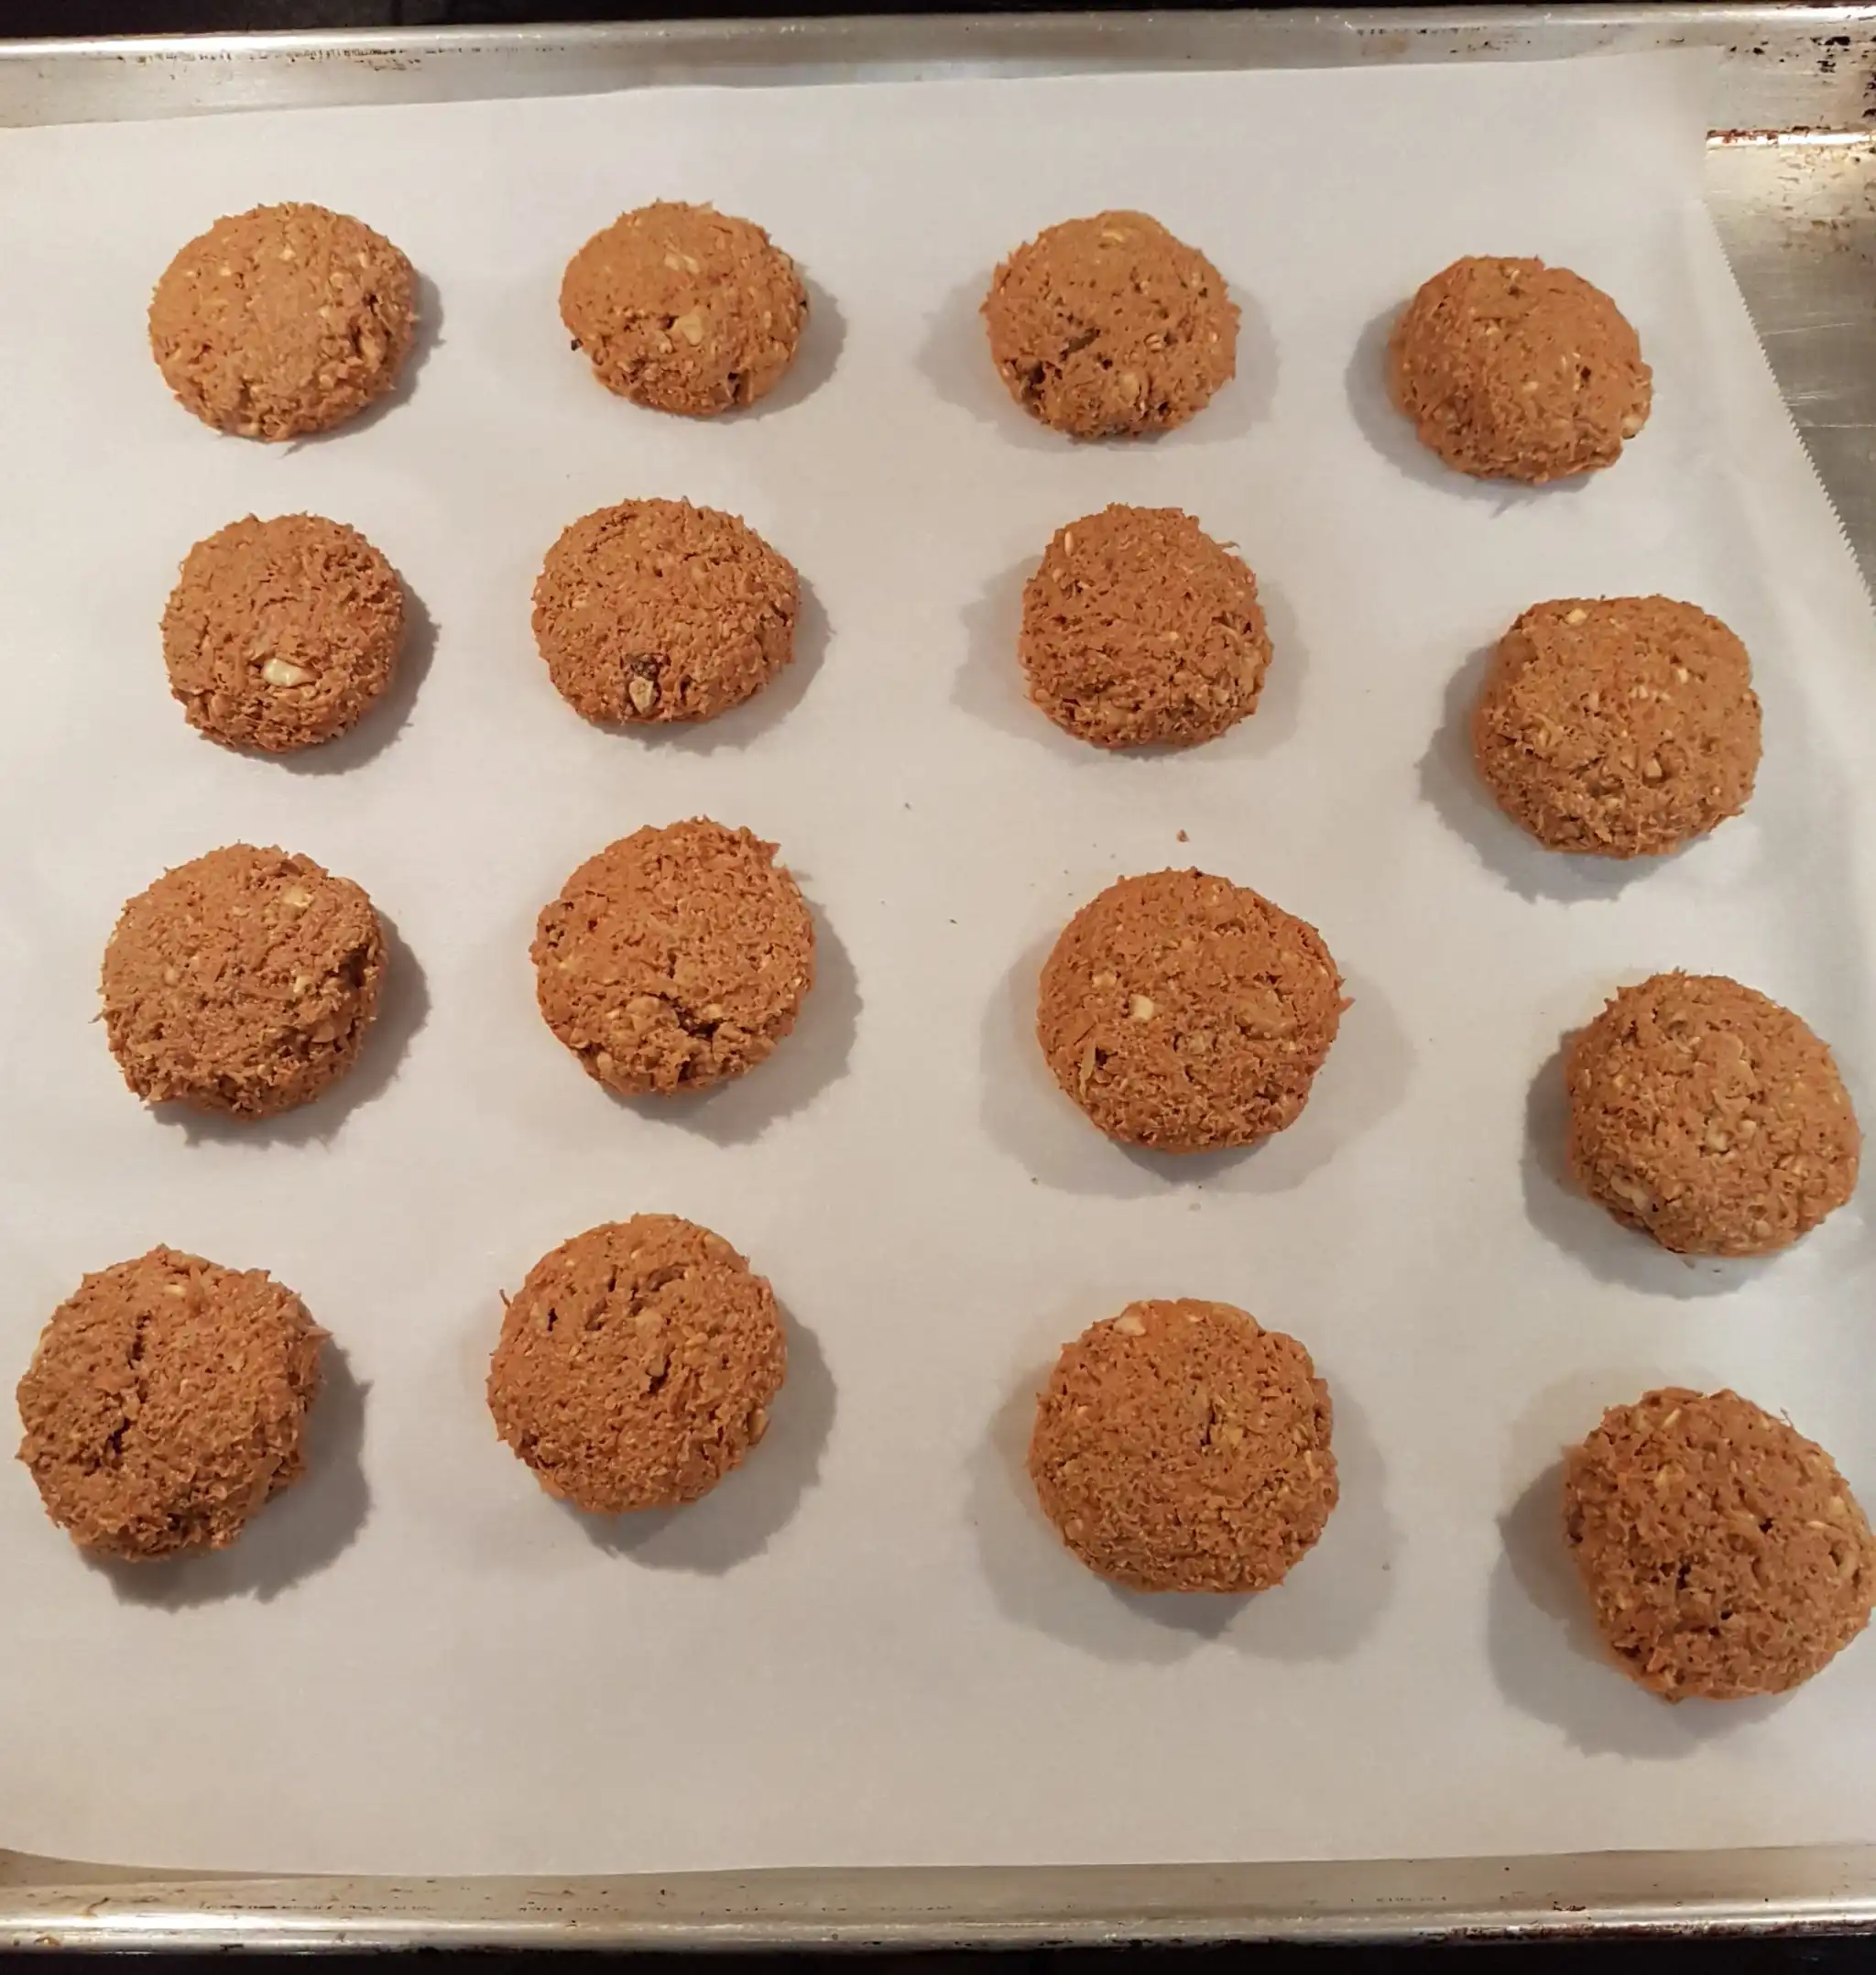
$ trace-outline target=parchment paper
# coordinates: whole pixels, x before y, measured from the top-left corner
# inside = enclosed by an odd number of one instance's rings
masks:
[[[175,1569],[91,1569],[43,1518],[23,1469],[0,1473],[0,1844],[179,1868],[569,1872],[819,1863],[1225,1860],[1876,1839],[1876,1645],[1865,1642],[1785,1705],[1668,1709],[1600,1663],[1558,1550],[1552,1492],[1559,1447],[1651,1382],[1732,1383],[1821,1439],[1876,1504],[1871,1225],[1860,1203],[1769,1266],[1687,1266],[1623,1232],[1559,1184],[1556,1049],[1616,985],[1668,965],[1734,972],[1806,1014],[1876,1118],[1873,629],[1856,573],[1782,408],[1702,204],[1698,64],[1653,56],[1549,66],[671,93],[8,133],[0,143],[4,366],[0,935],[0,1367],[8,1386],[80,1273],[164,1241],[278,1273],[335,1334],[349,1369],[318,1410],[314,1473],[225,1556]],[[1061,1341],[1139,1294],[1229,1298],[1306,1340],[1334,1387],[1344,1504],[1289,1585],[1247,1606],[1117,1596],[1053,1542],[1019,1474],[1033,1384]],[[795,1323],[793,1369],[760,1456],[703,1505],[613,1531],[557,1508],[495,1439],[480,1391],[503,1291],[565,1235],[639,1208],[682,1212],[723,1231],[771,1276]],[[1068,913],[1117,874],[1191,862],[1250,883],[1322,926],[1356,999],[1304,1119],[1251,1156],[1177,1163],[1108,1146],[1053,1088],[1028,1031],[1039,959]],[[99,954],[121,901],[168,866],[235,838],[297,847],[366,884],[401,935],[384,1029],[341,1093],[277,1127],[223,1130],[156,1118],[128,1097],[93,1021]],[[1607,872],[1541,854],[1495,816],[1466,773],[1460,726],[1484,647],[1532,600],[1661,590],[1723,615],[1755,654],[1768,753],[1751,813],[1672,862]],[[692,1108],[625,1106],[584,1078],[532,1009],[531,921],[577,860],[638,824],[701,812],[776,837],[822,915],[822,977],[798,1034],[759,1074]],[[289,197],[360,213],[403,246],[428,278],[429,345],[402,399],[354,429],[280,451],[211,435],[169,401],[144,345],[147,294],[171,251],[220,213]],[[1183,505],[1245,551],[1265,584],[1277,655],[1256,719],[1186,757],[1107,759],[1061,737],[1022,702],[1012,649],[1020,585],[1053,529],[1112,499]],[[801,662],[764,698],[710,729],[648,738],[588,730],[551,693],[528,631],[529,583],[563,523],[601,503],[653,492],[736,509],[798,564],[813,598]],[[1535,495],[1463,482],[1423,457],[1380,397],[1381,325],[1423,277],[1464,251],[1532,253],[1573,266],[1621,300],[1657,369],[1653,420],[1617,471]],[[156,624],[188,545],[247,511],[318,511],[360,526],[403,572],[426,624],[390,715],[303,764],[235,758],[191,735],[165,693]],[[1192,428],[1151,445],[1074,447],[1025,420],[992,377],[974,311],[996,259],[1044,224],[1112,203],[1145,207],[1214,256],[1245,308],[1241,376]],[[756,415],[693,424],[608,398],[568,348],[554,307],[566,256],[620,209],[659,196],[708,200],[766,223],[808,270],[815,315],[798,376]]]

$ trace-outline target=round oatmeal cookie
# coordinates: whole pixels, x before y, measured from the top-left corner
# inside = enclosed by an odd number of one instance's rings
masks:
[[[793,567],[738,518],[680,500],[631,501],[590,513],[567,528],[548,552],[533,591],[533,630],[554,686],[579,714],[597,724],[659,724],[707,720],[750,698],[791,661],[800,604],[800,582]]]
[[[791,1032],[814,977],[813,921],[795,880],[774,861],[777,846],[742,830],[701,818],[634,832],[584,863],[540,914],[532,950],[540,1009],[551,1031],[597,1081],[624,1095],[697,1090],[750,1071]]]
[[[1472,747],[1480,776],[1504,813],[1546,846],[1562,851],[1622,858],[1666,854],[1743,810],[1752,791],[1761,750],[1761,712],[1744,645],[1725,624],[1690,604],[1652,596],[1554,600],[1527,609],[1500,640],[1473,715]]]
[[[1786,1691],[1811,1678],[1866,1628],[1876,1596],[1876,1539],[1839,1471],[1821,1447],[1736,1392],[1664,1389],[1606,1412],[1599,1425],[1565,1460],[1563,1495],[1565,1539],[1590,1599],[1597,1626],[1624,1671],[1642,1686],[1672,1701],[1692,1696],[1721,1700]]]
[[[1056,725],[1077,738],[1108,748],[1151,745],[1190,746],[1216,737],[1255,710],[1271,652],[1255,577],[1240,558],[1208,536],[1181,509],[1111,506],[1057,530],[1024,592],[1020,652],[1031,700]]]
[[[1850,1197],[1858,1178],[1861,1130],[1829,1049],[1800,1018],[1770,998],[1727,977],[1667,973],[1621,989],[1576,1039],[1567,1056],[1568,1164],[1587,1192],[1615,1217],[1674,1252],[1739,1257],[1769,1253],[1791,1245]]]
[[[383,693],[393,673],[404,629],[404,597],[398,577],[382,554],[354,529],[318,517],[298,514],[263,521],[250,515],[199,542],[189,551],[162,619],[162,644],[171,691],[193,727],[224,746],[280,754],[316,745],[350,730]]]
[[[376,1011],[387,960],[380,921],[364,889],[302,856],[236,843],[170,870],[125,906],[105,951],[102,973],[103,1015],[109,1044],[130,1088],[149,1104],[174,1102],[247,1119],[272,1116],[317,1098],[352,1066]]]
[[[498,1434],[551,1494],[599,1515],[681,1505],[704,1495],[742,1462],[766,1432],[769,1406],[785,1378],[787,1341],[769,1284],[720,1236],[675,1216],[645,1215],[593,1228],[562,1244],[536,1263],[507,1309],[487,1379],[487,1399]]]
[[[327,1334],[314,1325],[300,1299],[263,1271],[237,1271],[164,1247],[87,1276],[49,1320],[16,1395],[25,1435],[20,1450],[49,1516],[86,1552],[145,1561],[232,1544],[257,1509],[301,1476],[303,1424],[321,1385],[320,1352]]]
[[[1098,1575],[1137,1590],[1248,1594],[1275,1587],[1318,1540],[1339,1497],[1329,1394],[1303,1346],[1227,1304],[1181,1299],[1136,1302],[1064,1347],[1039,1399],[1028,1464],[1042,1509],[1074,1555]]]
[[[1540,484],[1610,465],[1642,430],[1652,408],[1652,375],[1634,331],[1609,296],[1570,270],[1531,259],[1467,256],[1433,277],[1421,288],[1393,326],[1388,354],[1389,387],[1395,406],[1414,423],[1420,441],[1449,465],[1467,475]]]
[[[566,268],[561,292],[561,315],[576,348],[585,353],[599,381],[615,393],[652,409],[707,417],[755,402],[775,387],[794,360],[810,306],[797,266],[758,224],[697,205],[660,201],[625,213],[582,246]]]
[[[333,427],[354,415],[393,388],[414,340],[418,284],[411,265],[397,247],[360,221],[309,204],[289,202],[224,218],[180,250],[157,285],[149,309],[149,338],[158,366],[179,400],[206,424],[236,435],[279,442]]]
[[[1119,210],[1058,224],[1019,248],[997,269],[982,307],[993,361],[1012,398],[1048,427],[1078,438],[1138,435],[1171,430],[1190,420],[1235,374],[1239,313],[1219,272],[1207,258],[1144,213]]]
[[[1103,1132],[1124,1142],[1166,1151],[1197,1151],[1251,1144],[1296,1122],[1335,1038],[1346,1003],[1336,966],[1318,932],[1253,891],[1196,870],[1168,870],[1119,879],[1078,911],[1061,935],[1042,971],[1037,1031],[1042,1050],[1060,1086]]]

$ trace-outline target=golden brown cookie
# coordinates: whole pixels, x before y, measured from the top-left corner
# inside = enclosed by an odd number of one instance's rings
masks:
[[[1124,1142],[1168,1151],[1194,1151],[1250,1144],[1292,1125],[1301,1114],[1347,1007],[1335,961],[1317,931],[1249,889],[1194,870],[1171,870],[1119,879],[1082,908],[1063,932],[1042,971],[1037,1037],[1057,1083],[1103,1132]]]
[[[697,1090],[755,1068],[791,1031],[814,977],[813,921],[795,880],[775,859],[777,846],[702,817],[660,828],[644,827],[583,863],[540,915],[532,950],[540,1009],[552,1031],[596,1080],[626,1095]]]
[[[982,306],[993,361],[1011,397],[1044,424],[1075,437],[1129,436],[1171,430],[1191,420],[1235,374],[1239,312],[1221,275],[1207,258],[1144,213],[1120,211],[1056,224],[1017,250],[997,269]]]
[[[47,1512],[82,1549],[136,1561],[229,1545],[270,1497],[297,1480],[302,1472],[301,1429],[321,1383],[320,1353],[325,1337],[298,1297],[262,1271],[236,1271],[161,1246],[87,1277],[48,1322],[16,1397],[26,1434],[18,1453],[38,1488]]]
[[[566,267],[561,292],[561,315],[576,348],[585,352],[600,382],[617,394],[654,409],[705,417],[758,401],[776,386],[793,361],[808,312],[808,295],[795,264],[759,226],[703,206],[660,202],[625,213],[582,246]]]
[[[105,952],[102,975],[103,1013],[109,1044],[131,1089],[148,1103],[177,1102],[247,1119],[271,1116],[315,1099],[351,1068],[376,1011],[387,958],[383,930],[365,890],[302,856],[238,844],[215,850],[171,870],[125,906]]]
[[[667,1215],[647,1215],[594,1228],[563,1243],[538,1261],[507,1307],[489,1369],[486,1397],[499,1435],[551,1495],[598,1514],[674,1506],[697,1500],[739,1465],[766,1432],[769,1407],[786,1375],[786,1340],[770,1286],[727,1241],[688,1221]]]
[[[281,753],[316,745],[349,730],[380,696],[391,680],[404,630],[404,597],[398,575],[381,553],[355,530],[316,516],[293,515],[263,521],[250,515],[196,544],[185,560],[162,620],[163,650],[171,690],[192,726],[224,746]]]
[[[1024,592],[1020,652],[1031,700],[1059,726],[1075,737],[1109,748],[1155,744],[1190,746],[1216,737],[1255,710],[1271,651],[1254,576],[1240,558],[1205,535],[1193,518],[1178,509],[1112,506],[1057,530]]]
[[[1042,1509],[1072,1552],[1094,1572],[1143,1591],[1260,1592],[1278,1584],[1319,1538],[1338,1499],[1330,1397],[1304,1347],[1227,1304],[1183,1299],[1136,1302],[1064,1347],[1039,1399],[1028,1464]]]
[[[1861,1130],[1828,1047],[1794,1013],[1730,978],[1668,973],[1622,989],[1576,1039],[1565,1064],[1569,1103],[1568,1162],[1587,1193],[1619,1219],[1676,1252],[1740,1257],[1788,1247],[1851,1197],[1858,1177]]]
[[[1540,484],[1611,464],[1647,420],[1652,402],[1652,372],[1642,358],[1635,332],[1608,295],[1568,269],[1547,267],[1542,260],[1467,256],[1435,275],[1420,289],[1393,327],[1389,348],[1389,385],[1394,403],[1414,424],[1421,441],[1449,465],[1467,475]]]
[[[690,722],[709,719],[750,698],[791,660],[801,598],[794,568],[738,518],[682,501],[642,500],[600,509],[570,525],[549,551],[533,592],[533,629],[556,689],[584,718],[601,724]]]
[[[1691,605],[1653,596],[1552,600],[1525,611],[1500,641],[1474,713],[1471,744],[1479,772],[1501,809],[1542,843],[1556,850],[1619,857],[1665,854],[1742,811],[1751,793],[1761,754],[1761,715],[1746,649],[1725,624]]]
[[[357,220],[308,203],[262,207],[221,220],[178,252],[156,287],[149,311],[149,343],[163,376],[182,404],[211,427],[243,436],[278,441],[328,429],[353,416],[393,387],[412,344],[417,317],[417,282],[410,262],[391,243]]]
[[[1605,1640],[1630,1677],[1670,1701],[1694,1696],[1722,1700],[1789,1690],[1813,1676],[1866,1628],[1876,1596],[1876,1539],[1841,1474],[1822,1448],[1737,1393],[1665,1389],[1606,1412],[1598,1427],[1566,1457],[1563,1492],[1565,1537]]]

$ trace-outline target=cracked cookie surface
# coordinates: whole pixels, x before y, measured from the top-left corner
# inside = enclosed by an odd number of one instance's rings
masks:
[[[1167,1151],[1195,1151],[1247,1145],[1289,1127],[1301,1115],[1347,1006],[1336,964],[1318,931],[1247,888],[1197,870],[1170,870],[1119,879],[1080,910],[1062,933],[1041,974],[1037,1024],[1039,1044],[1061,1088],[1103,1132],[1123,1142]]]
[[[258,1508],[303,1472],[302,1428],[320,1385],[320,1352],[325,1337],[297,1296],[262,1271],[238,1271],[162,1247],[86,1277],[48,1322],[16,1396],[25,1435],[18,1456],[31,1473],[48,1513],[83,1550],[140,1561],[232,1544]]]
[[[1137,1590],[1248,1594],[1274,1587],[1316,1542],[1338,1500],[1330,1396],[1303,1346],[1231,1305],[1193,1299],[1136,1302],[1064,1347],[1038,1400],[1028,1465],[1042,1507],[1072,1552],[1096,1573]]]
[[[711,416],[758,401],[776,387],[793,361],[809,314],[806,289],[794,263],[758,225],[704,206],[661,201],[625,213],[585,243],[567,265],[561,291],[562,321],[601,383],[613,392],[649,408],[692,416]]]
[[[1184,425],[1235,375],[1239,312],[1219,271],[1206,257],[1144,213],[1109,211],[1053,225],[1013,252],[996,271],[981,308],[993,362],[1011,398],[1044,424],[1076,438],[1144,435]]]
[[[740,1464],[766,1432],[769,1405],[785,1380],[787,1341],[770,1286],[725,1239],[687,1220],[655,1213],[594,1228],[562,1244],[537,1262],[507,1308],[487,1378],[487,1401],[499,1435],[550,1493],[594,1514],[673,1506],[698,1499]]]
[[[281,442],[328,429],[349,419],[393,388],[414,342],[418,280],[409,260],[392,243],[355,218],[311,204],[287,202],[223,218],[180,250],[156,286],[148,313],[149,344],[161,373],[179,400],[202,421],[226,433]]]
[[[1571,1045],[1565,1068],[1569,1107],[1566,1160],[1586,1192],[1618,1219],[1675,1252],[1738,1256],[1767,1254],[1793,1244],[1851,1197],[1859,1174],[1861,1129],[1830,1049],[1797,1014],[1729,977],[1668,973],[1620,989]]]
[[[777,846],[702,817],[660,828],[647,826],[615,843],[579,867],[540,916],[532,949],[539,1004],[548,1026],[595,1079],[625,1096],[695,1090],[744,1074],[764,1060],[793,1028],[815,972],[813,919],[793,878],[775,861]]]
[[[246,1119],[271,1116],[317,1098],[352,1067],[377,1010],[387,958],[383,928],[365,890],[302,856],[239,844],[223,847],[169,871],[125,905],[105,952],[102,972],[103,1015],[108,1042],[131,1089],[148,1103],[176,1102]]]
[[[280,754],[316,745],[345,733],[368,711],[390,682],[404,633],[404,595],[398,576],[383,555],[356,529],[302,513],[266,520],[248,515],[194,545],[185,560],[162,619],[162,645],[170,688],[192,727],[224,746]]]
[[[751,697],[791,660],[800,603],[800,581],[792,566],[741,519],[687,501],[629,501],[588,514],[566,528],[548,552],[534,587],[532,622],[536,641],[555,688],[584,718],[603,725],[694,722],[714,717]]]

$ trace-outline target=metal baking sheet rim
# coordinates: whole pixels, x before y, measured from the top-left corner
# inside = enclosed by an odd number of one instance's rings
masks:
[[[1618,1852],[1519,1858],[1074,1868],[841,1869],[588,1878],[255,1878],[144,1872],[0,1850],[0,1947],[330,1948],[425,1945],[739,1948],[794,1945],[933,1947],[1246,1939],[1345,1940],[1713,1932],[1780,1933],[1876,1928],[1876,1846],[1671,1853]],[[1716,121],[1726,136],[1867,132],[1876,116],[1876,5],[1753,5],[1578,6],[1561,16],[1520,6],[1190,15],[1077,15],[776,20],[0,44],[0,125],[304,103],[551,93],[696,80],[972,70],[1320,63],[1408,59],[1500,59],[1640,46],[1710,45],[1724,51]]]

